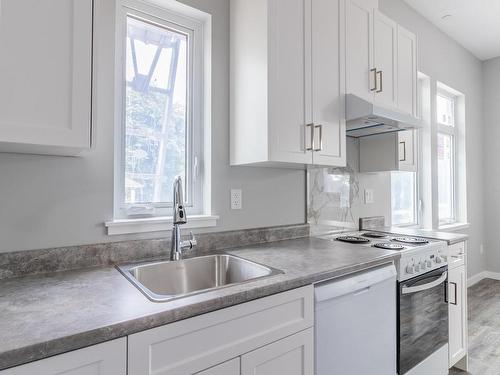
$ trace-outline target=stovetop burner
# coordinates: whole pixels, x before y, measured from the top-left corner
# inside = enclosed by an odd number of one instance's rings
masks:
[[[386,234],[374,232],[367,232],[363,234],[364,237],[373,238],[387,238],[388,236]]]
[[[370,240],[360,237],[356,236],[340,236],[342,237],[337,237],[336,240],[338,241],[356,244],[367,243],[371,242],[370,241]]]
[[[387,242],[385,243],[378,243],[373,245],[373,247],[389,250],[402,250],[406,248],[400,244]]]
[[[426,239],[414,237],[395,237],[391,240],[398,242],[412,244],[426,244],[430,242]]]

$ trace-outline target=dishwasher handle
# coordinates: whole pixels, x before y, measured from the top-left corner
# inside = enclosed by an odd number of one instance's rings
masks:
[[[394,265],[390,265],[370,271],[368,271],[343,278],[330,280],[321,282],[315,285],[315,301],[318,303],[351,294],[356,293],[387,280],[392,279],[396,282],[396,270]]]

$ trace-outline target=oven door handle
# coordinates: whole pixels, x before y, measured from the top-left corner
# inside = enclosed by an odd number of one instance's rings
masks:
[[[435,287],[442,283],[446,280],[448,275],[447,271],[445,271],[439,278],[432,282],[426,284],[410,287],[402,287],[402,291],[400,292],[403,294],[410,294],[430,289]]]

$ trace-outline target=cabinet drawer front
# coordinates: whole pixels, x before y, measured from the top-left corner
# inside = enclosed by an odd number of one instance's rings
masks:
[[[126,375],[126,363],[127,359],[126,348],[126,338],[121,338],[115,340],[73,351],[37,361],[3,371],[0,371],[0,375],[31,375],[35,374],[40,375],[101,375],[105,374],[114,375]]]
[[[146,331],[129,336],[129,375],[138,375],[153,374],[157,375],[192,374],[205,369],[312,326],[313,322],[313,286],[308,286],[199,316]]]

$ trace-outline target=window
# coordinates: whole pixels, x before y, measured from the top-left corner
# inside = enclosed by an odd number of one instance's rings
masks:
[[[205,104],[204,91],[205,80],[204,21],[192,17],[195,10],[184,5],[174,5],[177,9],[166,9],[133,0],[122,0],[121,23],[119,27],[121,59],[117,60],[119,73],[118,90],[119,94],[117,134],[120,142],[116,152],[115,203],[115,219],[132,218],[136,215],[157,216],[169,216],[172,205],[172,184],[175,176],[181,176],[184,184],[184,201],[190,215],[204,214],[203,190],[206,182],[202,174],[204,158],[203,141],[205,122],[204,109]],[[177,13],[180,8],[189,8],[189,14]]]
[[[456,142],[458,135],[458,128],[455,123],[456,113],[456,96],[444,89],[438,83],[438,89],[436,97],[436,117],[438,131],[437,134],[437,165],[438,187],[438,205],[439,225],[450,224],[456,222],[456,175],[455,171],[456,155]]]
[[[442,125],[449,126],[454,126],[455,118],[455,102],[453,98],[438,92],[437,97],[436,109],[437,111],[437,122]]]
[[[417,180],[415,172],[399,172],[391,172],[391,199],[392,225],[412,225],[417,224],[418,220],[417,219]]]
[[[453,136],[446,134],[438,133],[437,147],[438,177],[438,203],[439,221],[442,223],[449,223],[454,222],[454,168],[453,145]]]

